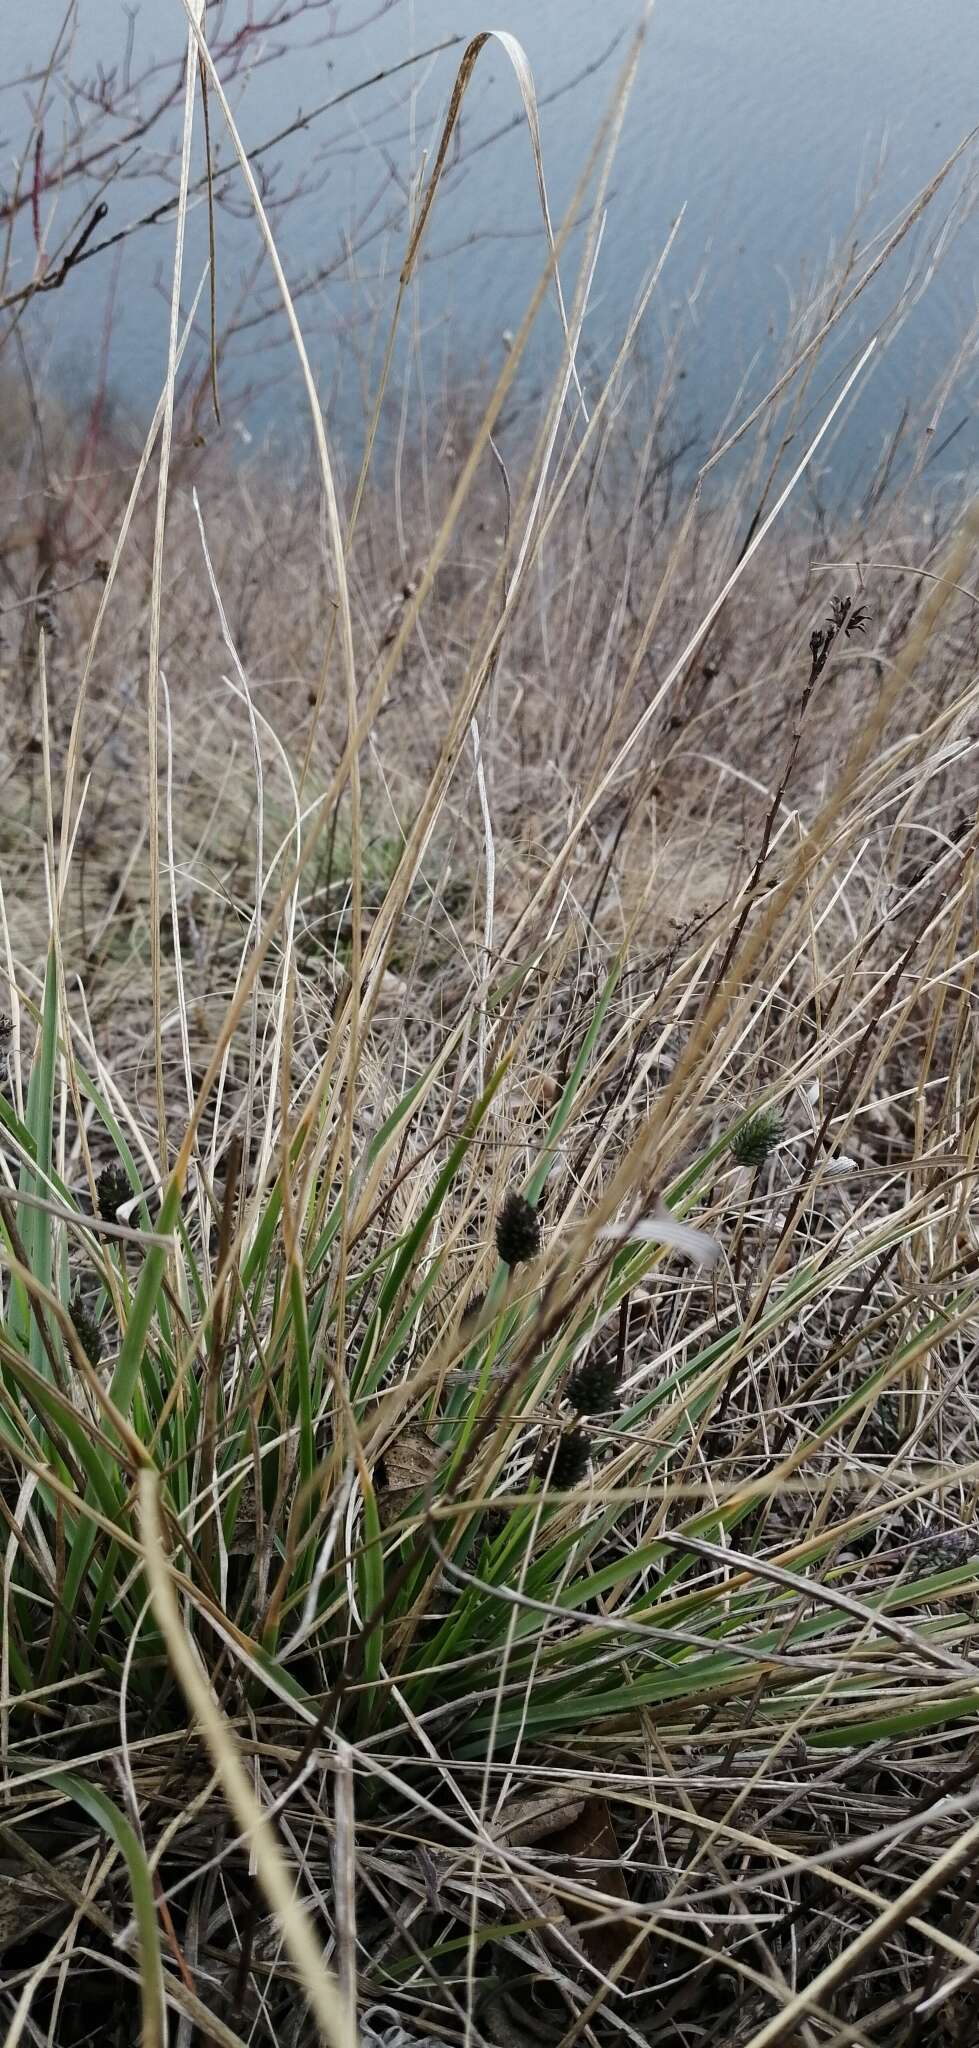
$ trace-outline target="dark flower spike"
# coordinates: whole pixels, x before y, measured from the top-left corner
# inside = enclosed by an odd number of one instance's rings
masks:
[[[568,1400],[578,1414],[593,1415],[607,1411],[614,1406],[619,1382],[617,1359],[613,1352],[606,1350],[592,1354],[571,1378],[567,1391]]]
[[[539,1213],[536,1207],[517,1191],[512,1191],[507,1194],[496,1222],[496,1245],[500,1259],[511,1268],[534,1259],[539,1252],[541,1235]]]
[[[104,1222],[115,1223],[118,1219],[118,1210],[134,1196],[127,1173],[120,1166],[112,1165],[102,1170],[96,1180],[96,1198],[97,1214]]]
[[[867,630],[868,612],[866,605],[854,606],[850,597],[832,599],[830,617],[825,627],[813,629],[809,643],[812,666],[808,686],[810,690],[823,672],[834,643],[841,633],[848,640],[855,634],[862,634]]]
[[[538,1470],[545,1484],[566,1492],[577,1486],[587,1472],[589,1460],[589,1442],[585,1433],[577,1429],[564,1434],[558,1441],[556,1449],[552,1442],[541,1456]]]
[[[100,1363],[104,1349],[101,1329],[96,1319],[85,1305],[77,1289],[70,1299],[69,1312],[82,1352],[94,1368]]]

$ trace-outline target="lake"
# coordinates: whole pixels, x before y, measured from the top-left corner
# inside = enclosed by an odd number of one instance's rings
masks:
[[[581,356],[593,386],[681,209],[684,218],[644,324],[643,359],[652,381],[676,339],[683,427],[698,454],[763,390],[803,289],[856,232],[873,249],[979,116],[975,0],[657,0],[648,29],[614,167]],[[376,375],[405,242],[413,178],[433,155],[462,45],[406,65],[437,42],[497,24],[521,39],[540,95],[544,167],[555,221],[569,205],[639,17],[636,0],[512,0],[491,14],[476,0],[365,0],[298,18],[279,32],[284,54],[261,64],[273,41],[254,43],[232,90],[243,137],[252,150],[328,99],[339,103],[260,156],[273,198],[294,195],[277,216],[277,235],[337,437],[354,445]],[[490,44],[480,56],[426,244],[398,364],[429,392],[458,380],[480,386],[518,325],[545,255],[533,162],[513,74],[503,50]],[[911,274],[920,282],[950,211],[956,229],[925,292],[915,291],[861,387],[846,434],[829,451],[824,471],[830,495],[847,496],[878,458],[908,401],[922,405],[978,316],[979,228],[973,203],[977,158],[971,149],[883,275],[860,301],[811,390],[813,421],[830,401],[833,378],[893,308]],[[165,359],[172,216],[80,266],[62,289],[30,307],[31,326],[46,338],[51,373],[81,388],[95,380],[104,335],[109,381],[142,418],[159,390]],[[244,446],[305,431],[304,399],[246,208],[229,181],[235,211],[219,211],[218,272],[221,314],[238,328],[222,366],[226,430]],[[167,151],[180,129],[171,109],[131,154],[123,140],[133,101],[119,121],[119,166],[106,191],[105,235],[131,223],[169,193]],[[75,81],[121,62],[128,20],[120,0],[80,0],[71,69]],[[936,469],[963,471],[977,454],[975,344],[936,431]],[[64,0],[42,0],[8,14],[4,31],[7,76],[42,62],[64,15]],[[184,32],[180,0],[144,1],[134,35],[133,72],[180,54]],[[540,387],[557,362],[560,328],[549,301],[528,354],[523,392]],[[206,209],[199,201],[189,221],[186,276],[196,282],[207,254]],[[23,94],[3,98],[7,160],[24,134]],[[212,41],[246,24],[250,10],[240,0],[209,16]],[[23,219],[16,244],[21,276],[29,275],[34,249]],[[569,298],[581,239],[572,235],[561,263]],[[229,155],[217,108],[211,113],[218,161]],[[203,320],[194,358],[202,373],[207,349]],[[381,70],[390,75],[358,92],[351,89]],[[271,0],[253,0],[251,15],[268,14]]]

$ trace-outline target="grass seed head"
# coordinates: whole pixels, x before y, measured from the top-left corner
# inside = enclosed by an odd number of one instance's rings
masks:
[[[751,1169],[759,1169],[782,1140],[783,1128],[781,1117],[775,1107],[767,1107],[751,1115],[735,1133],[730,1142],[731,1154],[738,1164]]]

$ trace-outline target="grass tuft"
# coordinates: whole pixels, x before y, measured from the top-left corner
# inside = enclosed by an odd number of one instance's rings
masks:
[[[953,381],[943,376],[844,507],[831,502],[861,379],[923,280],[896,283],[890,324],[858,331],[885,249],[842,258],[792,318],[774,383],[689,474],[678,381],[642,338],[673,236],[605,373],[580,345],[597,283],[617,132],[642,38],[634,43],[564,223],[550,218],[535,90],[519,43],[498,32],[530,136],[544,218],[539,282],[496,377],[434,392],[416,360],[428,241],[485,40],[466,49],[413,205],[384,360],[365,362],[366,443],[350,478],[331,442],[275,229],[278,203],[246,157],[199,6],[191,6],[174,208],[181,251],[190,208],[197,85],[207,76],[208,146],[254,215],[311,409],[315,464],[291,473],[200,433],[202,406],[236,407],[215,326],[204,355],[176,265],[165,389],[135,450],[60,419],[57,529],[40,391],[3,461],[6,500],[46,507],[14,557],[16,643],[4,612],[4,803],[0,817],[0,1288],[0,1743],[10,1895],[0,2001],[14,2039],[126,2041],[449,2044],[906,2044],[926,2015],[938,2048],[969,2040],[975,1996],[974,1822],[979,1090],[976,1056],[979,518],[965,488],[932,494],[928,461]],[[531,388],[520,367],[545,307],[557,310],[554,374]],[[893,256],[942,185],[937,177],[886,242]]]

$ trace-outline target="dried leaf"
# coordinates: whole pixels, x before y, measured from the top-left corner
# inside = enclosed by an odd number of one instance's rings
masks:
[[[257,1537],[256,1498],[256,1488],[254,1472],[249,1470],[244,1479],[236,1513],[234,1530],[230,1547],[230,1555],[254,1555]]]
[[[385,1448],[375,1467],[374,1473],[381,1527],[386,1528],[408,1510],[411,1504],[434,1480],[446,1458],[446,1449],[419,1424],[407,1424]]]
[[[526,1847],[551,1837],[577,1820],[583,1811],[586,1802],[580,1798],[555,1796],[554,1792],[508,1802],[491,1830],[494,1839],[502,1848]]]
[[[628,1901],[629,1895],[621,1864],[620,1851],[607,1802],[599,1797],[585,1801],[578,1816],[552,1838],[552,1847],[570,1860],[585,1859],[600,1866],[588,1873],[588,1881],[602,1894]],[[592,1964],[606,1975],[611,1974],[634,1939],[636,1929],[630,1917],[600,1919],[599,1924],[589,1925],[589,1908],[569,1899],[566,1908],[578,1928],[581,1945]],[[641,1980],[645,1968],[647,1941],[641,1942],[619,1973],[619,1982],[634,1986]]]
[[[379,1486],[386,1490],[412,1486],[416,1490],[427,1485],[437,1473],[445,1458],[445,1448],[420,1425],[408,1423],[384,1449],[380,1463],[384,1468],[378,1479]]]

